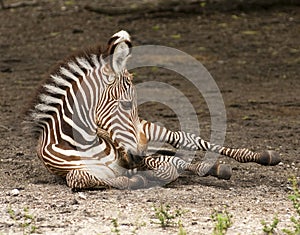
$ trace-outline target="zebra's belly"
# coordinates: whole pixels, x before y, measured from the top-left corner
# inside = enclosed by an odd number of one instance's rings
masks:
[[[70,171],[75,169],[88,171],[94,175],[98,177],[103,179],[108,178],[114,178],[123,175],[127,170],[118,164],[118,158],[119,154],[117,149],[113,146],[109,146],[108,143],[100,143],[99,141],[99,145],[91,149],[85,151],[76,149],[68,149],[60,148],[60,146],[55,144],[49,144],[45,146],[39,146],[37,152],[39,157],[44,163],[47,169],[52,173],[58,175],[64,176]]]
[[[84,169],[86,170],[93,175],[100,179],[117,178],[115,177],[126,175],[127,169],[124,168],[120,166],[117,162],[118,161],[114,161],[108,164],[101,164],[97,163],[93,164],[88,164]]]
[[[125,175],[127,171],[124,167],[120,166],[116,160],[114,159],[110,159],[112,160],[107,162],[103,162],[103,160],[99,159],[87,159],[67,161],[67,160],[62,161],[58,164],[53,164],[53,162],[50,162],[44,159],[43,160],[45,165],[48,170],[52,173],[58,175],[65,176],[69,171],[77,169],[78,170],[82,170],[87,171],[91,174],[94,175],[100,179],[114,178],[120,176]]]

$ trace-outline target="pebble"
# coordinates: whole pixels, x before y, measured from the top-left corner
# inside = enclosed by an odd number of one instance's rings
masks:
[[[20,192],[18,189],[14,189],[10,191],[10,195],[13,196],[17,196],[21,193]]]
[[[78,195],[78,197],[84,200],[88,199],[87,198],[85,194],[81,192],[79,192]]]

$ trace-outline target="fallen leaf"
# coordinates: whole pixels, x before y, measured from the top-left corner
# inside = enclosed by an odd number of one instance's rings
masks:
[[[254,35],[259,34],[259,31],[245,30],[247,31],[242,31],[241,33],[245,35]]]
[[[181,34],[174,34],[170,36],[174,39],[180,39],[181,38]]]

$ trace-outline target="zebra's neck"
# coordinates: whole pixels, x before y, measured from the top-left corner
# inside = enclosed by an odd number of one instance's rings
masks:
[[[96,115],[98,119],[97,122],[98,127],[107,132],[115,145],[121,147],[127,151],[137,154],[139,153],[139,142],[138,144],[140,128],[140,123],[137,110],[137,105],[135,88],[131,82],[133,76],[125,70],[115,78],[115,81],[108,85],[104,91],[104,92],[100,94],[99,104],[97,107]]]

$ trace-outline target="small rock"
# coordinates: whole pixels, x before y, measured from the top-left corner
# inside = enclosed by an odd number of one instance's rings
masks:
[[[21,193],[20,192],[18,189],[14,189],[10,191],[10,195],[13,196],[17,196]]]
[[[85,194],[81,192],[78,193],[79,198],[83,199],[84,200],[88,199],[87,198]]]
[[[78,28],[74,28],[72,31],[73,34],[83,33],[84,31],[83,30]]]
[[[78,205],[79,203],[77,199],[73,199],[73,202],[72,200],[71,205]]]
[[[13,71],[11,68],[7,67],[3,68],[1,68],[0,71],[3,73],[12,73]]]

